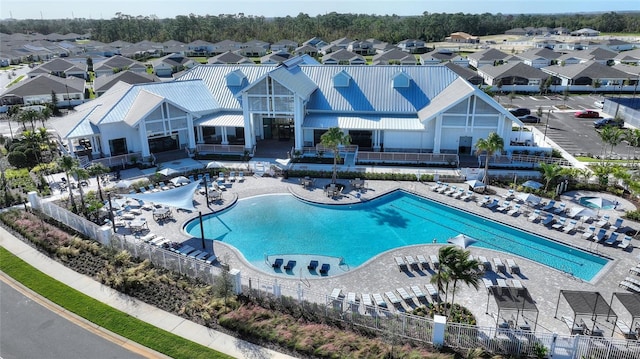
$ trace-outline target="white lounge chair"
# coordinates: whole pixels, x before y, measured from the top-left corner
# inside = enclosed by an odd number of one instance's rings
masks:
[[[417,264],[414,259],[413,256],[405,256],[405,258],[407,269],[410,269],[415,268],[416,270],[420,268],[417,267]]]
[[[369,308],[373,307],[373,302],[372,302],[370,294],[366,293],[362,293],[361,296],[363,305],[367,308]]]
[[[582,234],[582,238],[585,239],[591,239],[595,234],[596,227],[595,226],[591,226]]]
[[[482,278],[483,283],[486,290],[489,291],[492,286],[494,286],[494,284],[492,280],[487,278]]]
[[[387,304],[383,297],[379,293],[375,293],[373,294],[372,295],[373,299],[376,305],[380,307],[387,307]]]
[[[631,244],[632,237],[626,236],[625,237],[618,245],[619,248],[623,249],[627,249]]]
[[[433,284],[429,283],[425,284],[425,289],[426,287],[427,291],[433,300],[438,300],[439,296],[438,290],[436,288]]]
[[[230,171],[229,174],[229,182],[235,182],[236,180],[236,172],[234,171]]]
[[[504,201],[502,205],[499,206],[496,210],[500,212],[504,212],[509,209],[510,209],[511,204],[510,201]]]
[[[413,285],[410,287],[415,296],[419,299],[422,298],[426,297],[425,296],[424,291],[423,293],[419,286],[415,285]]]
[[[451,186],[451,187],[447,189],[447,190],[443,192],[444,195],[451,196],[457,191],[457,186]]]
[[[389,291],[390,292],[385,292],[385,295],[390,302],[394,305],[401,303],[401,301],[393,292]]]
[[[517,204],[506,213],[510,216],[515,216],[515,215],[520,213],[521,204]]]
[[[437,255],[430,255],[429,257],[434,269],[438,269],[439,267],[439,260]]]
[[[433,191],[437,191],[442,185],[442,183],[438,181],[437,183],[429,188]]]
[[[607,228],[609,225],[610,227],[609,219],[610,221],[610,217],[609,215],[605,215],[596,223],[596,227],[605,228]]]
[[[395,262],[398,267],[399,271],[403,271],[408,269],[408,268],[402,257],[394,257]]]
[[[418,262],[422,268],[422,269],[427,270],[429,269],[429,264],[425,257],[422,255],[417,255],[417,260]]]
[[[557,230],[561,230],[566,224],[566,218],[562,217],[560,218],[559,218],[557,222],[552,225],[552,228]]]
[[[518,289],[523,289],[524,287],[521,281],[517,279],[511,279],[511,286]]]
[[[498,272],[505,272],[505,266],[501,260],[501,259],[496,257],[496,258],[493,259],[494,267],[497,273]]]
[[[401,287],[402,288],[397,288],[396,290],[400,296],[403,300],[407,301],[412,299],[412,297],[405,289]]]
[[[468,190],[460,197],[461,200],[466,201],[470,200],[474,197],[474,193],[472,191]]]
[[[575,230],[577,225],[577,221],[573,220],[571,220],[568,225],[564,226],[562,230],[565,233],[569,233]]]
[[[483,267],[484,270],[486,271],[490,271],[491,269],[491,265],[490,263],[485,256],[478,256],[478,260]]]
[[[347,295],[347,303],[350,304],[357,304],[357,298],[355,293],[353,292],[348,292]]]
[[[514,192],[516,192],[512,189],[509,189],[509,190],[501,195],[502,197],[506,199],[510,199],[514,197]]]
[[[529,215],[528,220],[532,222],[538,221],[540,218],[540,210],[535,210]]]
[[[554,213],[557,214],[561,214],[565,212],[566,210],[566,203],[561,203],[559,207],[555,208]]]
[[[507,265],[509,268],[510,273],[514,274],[518,274],[520,273],[520,269],[518,265],[516,264],[514,260],[509,258],[510,259],[506,259]]]
[[[338,288],[334,288],[331,293],[330,298],[334,300],[338,300],[342,295],[342,293],[341,289]]]
[[[243,182],[245,177],[244,176],[244,172],[240,171],[239,173],[238,171],[237,181],[239,182]]]

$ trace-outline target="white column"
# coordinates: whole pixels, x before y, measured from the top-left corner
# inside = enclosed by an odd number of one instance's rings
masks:
[[[204,137],[203,133],[203,129],[202,126],[198,126],[196,127],[197,135],[197,143],[203,143],[205,142],[203,137]]]
[[[438,115],[435,120],[434,137],[434,144],[433,153],[435,153],[439,154],[440,152],[441,141],[442,129],[442,115]]]
[[[90,138],[92,149],[92,155],[99,155],[101,151],[100,150],[100,142],[97,136],[92,136]]]
[[[72,139],[67,139],[67,145],[69,153],[70,156],[75,157],[75,148],[74,148]]]
[[[227,127],[220,127],[221,131],[222,140],[221,144],[226,145],[228,145],[229,144],[228,139]]]
[[[294,94],[294,118],[293,116],[294,124],[294,144],[295,150],[301,151],[304,146],[304,137],[302,127],[304,120],[304,106],[302,98]]]
[[[187,127],[188,143],[189,149],[195,149],[196,146],[195,141],[195,137],[193,129],[193,117],[191,113],[187,113],[186,115],[187,123]]]
[[[372,134],[373,142],[373,148],[374,152],[379,152],[381,148],[380,144],[381,134],[382,131],[378,130],[374,130]]]
[[[249,102],[248,95],[245,91],[242,94],[242,99],[244,127],[245,149],[250,152],[256,142],[254,126],[252,113],[250,113],[249,108]],[[228,144],[226,128],[223,128],[222,140],[222,144]]]
[[[141,146],[141,154],[143,158],[150,156],[150,153],[148,139],[146,133],[146,124],[145,119],[144,119],[140,121],[138,128],[139,138]]]

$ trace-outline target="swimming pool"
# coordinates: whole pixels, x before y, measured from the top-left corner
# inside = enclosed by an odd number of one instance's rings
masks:
[[[471,246],[487,248],[515,254],[563,271],[587,281],[591,280],[609,261],[605,258],[553,241],[402,191],[396,191],[371,201],[347,206],[334,206],[310,204],[287,194],[260,196],[238,201],[235,206],[223,212],[203,217],[205,238],[224,242],[238,249],[248,261],[259,267],[263,266],[265,255],[304,254],[340,257],[352,268],[357,267],[380,253],[403,246],[434,243],[446,244],[447,239],[463,232],[478,241]],[[185,231],[195,237],[200,237],[199,221],[195,219],[185,225]]]

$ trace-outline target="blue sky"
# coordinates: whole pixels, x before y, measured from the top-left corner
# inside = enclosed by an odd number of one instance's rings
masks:
[[[140,15],[155,15],[161,18],[172,18],[178,15],[187,15],[191,13],[198,15],[210,15],[243,13],[249,15],[270,17],[291,15],[295,16],[301,12],[314,16],[330,12],[376,14],[419,15],[426,11],[433,13],[484,13],[523,14],[591,12],[626,11],[640,11],[640,1],[618,0],[463,0],[345,0],[341,1],[325,0],[278,0],[272,1],[250,0],[237,0],[233,1],[221,0],[120,0],[101,1],[80,0],[0,0],[0,18],[30,19],[57,19],[79,17],[97,19],[106,19],[113,18],[117,12],[135,16]]]

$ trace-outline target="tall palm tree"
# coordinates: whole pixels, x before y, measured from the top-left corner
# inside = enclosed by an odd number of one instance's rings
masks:
[[[73,192],[70,183],[70,174],[73,174],[75,170],[79,167],[79,161],[71,156],[66,155],[58,158],[58,166],[65,172],[66,180],[69,192],[69,196],[71,203],[73,212],[77,214],[77,207],[73,198]]]
[[[339,146],[348,146],[351,141],[351,137],[343,132],[339,127],[332,127],[328,131],[321,135],[321,142],[322,146],[332,151],[334,155],[334,159],[332,179],[331,183],[335,184],[337,179],[337,164],[340,159]]]
[[[98,186],[99,196],[101,201],[104,201],[104,198],[101,186],[100,176],[102,175],[110,172],[110,169],[101,163],[97,162],[90,165],[87,169],[88,173],[92,176],[96,177],[97,184]]]
[[[453,281],[452,296],[452,302],[451,300],[452,308],[455,301],[455,295],[458,282],[461,282],[469,286],[472,286],[476,289],[478,289],[480,279],[483,273],[480,269],[480,261],[473,259],[469,259],[470,251],[466,251],[459,248],[455,247],[456,250],[454,259],[449,270],[451,279]]]
[[[621,142],[623,138],[624,132],[622,129],[616,127],[610,126],[606,126],[598,133],[603,143],[603,149],[602,154],[605,155],[606,144],[610,146],[609,154],[613,153],[613,148]]]
[[[545,181],[545,185],[544,190],[547,191],[550,184],[552,182],[562,175],[563,168],[557,164],[553,163],[551,164],[542,162],[538,165],[540,165],[540,170]]]
[[[436,272],[431,279],[431,283],[436,284],[438,291],[445,293],[445,302],[447,301],[448,291],[450,281],[451,282],[452,278],[450,270],[452,266],[452,264],[455,260],[457,247],[453,246],[444,246],[439,249],[438,256],[439,265]]]
[[[629,147],[628,157],[632,157],[630,155],[631,147],[633,147],[633,152],[632,163],[635,163],[636,155],[636,149],[640,144],[640,129],[631,129],[633,130],[628,130],[624,132],[624,140],[628,143]]]
[[[84,192],[82,188],[82,181],[89,179],[90,176],[88,171],[83,168],[79,167],[76,167],[73,172],[73,173],[76,177],[78,181],[78,188],[80,196],[81,206],[81,213],[85,215],[86,217],[87,213],[87,207],[84,198]]]
[[[475,145],[476,151],[476,155],[480,156],[483,152],[487,154],[485,160],[484,181],[485,184],[488,188],[489,182],[488,170],[489,166],[489,158],[497,152],[501,153],[504,148],[504,141],[496,132],[491,132],[486,139],[482,138],[477,141]]]

